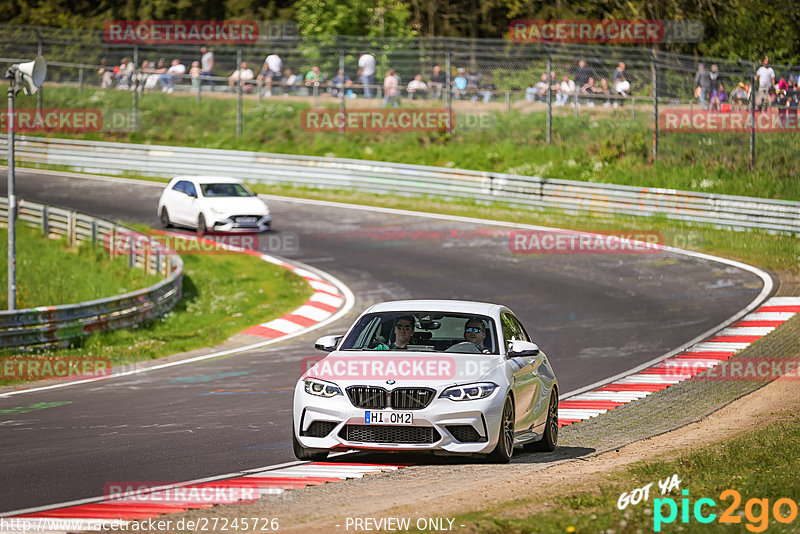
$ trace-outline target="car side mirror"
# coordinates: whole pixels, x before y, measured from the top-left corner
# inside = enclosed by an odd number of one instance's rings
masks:
[[[331,352],[334,351],[343,337],[343,335],[330,335],[328,336],[324,336],[318,339],[315,343],[315,349],[327,352]]]
[[[509,346],[508,355],[509,357],[530,356],[537,356],[540,352],[539,346],[532,342],[521,340],[515,340],[510,342]]]

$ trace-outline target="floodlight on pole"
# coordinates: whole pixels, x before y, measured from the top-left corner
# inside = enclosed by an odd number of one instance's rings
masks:
[[[14,100],[20,89],[24,90],[25,94],[34,94],[44,82],[47,68],[45,59],[40,55],[33,61],[11,65],[4,76],[11,82],[8,89],[8,171],[7,175],[8,185],[8,300],[8,310],[16,310],[16,260],[15,223],[17,210],[15,192],[15,184],[14,125],[15,121],[14,110]]]

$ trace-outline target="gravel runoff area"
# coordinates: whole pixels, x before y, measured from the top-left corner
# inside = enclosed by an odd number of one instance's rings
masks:
[[[251,505],[224,506],[167,516],[172,519],[207,517],[230,518],[245,517],[278,518],[281,532],[347,532],[345,518],[412,517],[412,522],[421,517],[448,517],[523,497],[546,496],[597,486],[602,482],[604,473],[633,462],[672,452],[677,454],[767,424],[782,410],[800,410],[800,380],[777,380],[770,383],[755,381],[706,381],[693,379],[685,381],[596,418],[562,428],[558,451],[548,454],[519,454],[505,467],[460,458],[383,456],[387,463],[408,461],[415,465],[394,472],[268,496]],[[729,360],[800,357],[800,314]],[[781,283],[777,296],[800,296],[800,276],[780,272]],[[527,513],[535,512],[540,505],[532,505]],[[453,530],[463,532],[457,524]]]

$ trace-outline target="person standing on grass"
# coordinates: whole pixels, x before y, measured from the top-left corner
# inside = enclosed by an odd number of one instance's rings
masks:
[[[360,74],[360,79],[363,89],[364,98],[373,98],[373,89],[371,86],[375,83],[376,61],[374,56],[365,52],[361,52],[358,63]]]
[[[389,105],[393,105],[395,107],[399,107],[400,90],[399,89],[399,77],[397,77],[394,69],[389,69],[385,77],[383,86],[384,90],[384,103],[385,107],[389,107]]]
[[[698,97],[698,102],[703,109],[708,109],[708,104],[712,86],[712,81],[710,73],[706,71],[703,64],[699,62],[694,82],[695,90],[700,89]]]
[[[211,91],[214,91],[213,70],[214,70],[214,55],[212,50],[205,47],[201,47],[201,77],[209,78],[207,81]]]
[[[770,89],[772,89],[774,85],[775,74],[773,69],[769,65],[769,58],[765,57],[763,60],[762,65],[757,71],[755,75],[755,81],[758,85],[758,90],[755,103],[757,108],[761,109],[764,108],[768,109],[770,106]]]

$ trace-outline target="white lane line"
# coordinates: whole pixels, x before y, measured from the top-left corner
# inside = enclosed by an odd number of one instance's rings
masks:
[[[315,292],[309,300],[318,302],[332,306],[338,307],[341,303],[343,299],[337,296],[328,294],[327,293]]]
[[[787,321],[792,318],[795,314],[795,312],[755,312],[745,316],[740,320],[745,321],[755,321],[759,320],[780,321]]]
[[[326,318],[331,315],[331,312],[326,311],[316,307],[308,305],[303,305],[290,313],[294,315],[299,315],[316,321],[320,321]]]
[[[716,352],[737,352],[751,345],[751,343],[741,342],[724,342],[720,341],[718,342],[702,342],[692,347],[689,351],[692,352],[703,352],[707,351]]]
[[[605,413],[609,410],[601,409],[594,410],[588,409],[575,409],[559,408],[559,419],[588,419]]]
[[[581,401],[585,400],[590,401],[602,400],[628,403],[648,396],[654,392],[634,391],[625,391],[621,392],[605,391],[599,391],[595,392],[589,392],[574,396],[569,399],[571,401]]]
[[[800,305],[800,297],[782,296],[784,297],[773,297],[769,300],[767,305]]]

